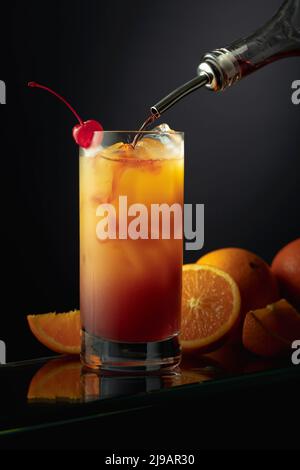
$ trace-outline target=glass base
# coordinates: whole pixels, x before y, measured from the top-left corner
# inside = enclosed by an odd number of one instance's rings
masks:
[[[81,360],[88,368],[98,369],[109,372],[139,372],[144,373],[172,369],[179,365],[181,356],[178,335],[162,341],[143,343],[127,343],[111,341],[92,335],[83,330],[81,331]]]

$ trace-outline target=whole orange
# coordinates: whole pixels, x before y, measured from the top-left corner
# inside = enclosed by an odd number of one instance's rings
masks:
[[[279,251],[275,257],[272,264],[272,270],[277,278],[282,296],[286,298],[297,307],[300,308],[300,237],[288,244]]]
[[[208,264],[216,267],[228,273],[236,282],[239,288],[241,296],[241,303],[242,319],[249,310],[261,308],[279,299],[279,293],[276,279],[267,263],[257,255],[247,250],[239,248],[223,248],[211,252],[203,256],[198,260],[197,264]]]

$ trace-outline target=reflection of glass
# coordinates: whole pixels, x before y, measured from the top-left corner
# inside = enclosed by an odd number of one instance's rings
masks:
[[[0,406],[0,434],[12,434],[19,431],[43,429],[54,423],[64,423],[104,416],[112,412],[116,412],[153,404],[164,404],[173,397],[181,397],[185,401],[196,394],[204,402],[208,391],[217,397],[219,393],[224,393],[224,387],[237,393],[241,386],[255,386],[258,382],[268,384],[271,380],[297,382],[299,374],[298,369],[287,360],[270,360],[262,359],[243,353],[239,367],[230,365],[230,353],[223,365],[221,350],[217,356],[212,359],[205,356],[182,361],[181,371],[160,375],[159,379],[155,378],[153,382],[145,381],[147,386],[131,387],[115,387],[117,380],[113,377],[112,386],[107,381],[103,386],[106,393],[102,393],[102,375],[93,370],[84,368],[78,359],[61,357],[60,359],[52,359],[47,362],[43,358],[0,366],[1,395]],[[259,376],[252,372],[270,370],[267,374],[260,372]],[[230,382],[221,378],[231,376]],[[243,352],[235,350],[235,355]],[[109,396],[116,396],[112,401]],[[161,394],[159,387],[164,389]],[[140,375],[141,383],[144,378]],[[125,395],[126,388],[129,394]],[[231,373],[234,367],[235,373]],[[87,407],[85,402],[89,402]]]
[[[144,132],[135,147],[121,142],[132,142],[136,133],[124,132],[103,132],[102,150],[91,156],[90,151],[80,150],[80,304],[82,327],[82,358],[86,365],[109,370],[154,371],[164,367],[177,366],[180,356],[178,337],[180,317],[182,249],[183,159],[183,138],[181,133],[149,131]],[[157,206],[163,204],[169,208],[170,235],[163,233],[162,215],[159,213],[159,225],[153,227],[152,210],[154,204]],[[130,232],[130,223],[142,214],[143,221],[137,227],[138,237],[134,238]],[[108,221],[105,227],[109,239],[102,239],[104,218]],[[174,211],[173,205],[177,207],[177,217]],[[146,233],[143,228],[146,216]],[[109,213],[108,205],[114,209]]]
[[[27,393],[27,399],[30,404],[39,403],[54,404],[68,403],[73,405],[94,401],[101,401],[113,397],[132,397],[154,391],[175,388],[184,385],[201,383],[228,376],[241,375],[247,373],[270,369],[284,366],[284,362],[258,359],[234,348],[223,348],[208,356],[184,358],[181,369],[178,368],[163,374],[131,375],[102,374],[97,371],[83,366],[78,358],[64,357],[50,360],[42,365],[32,378]],[[22,378],[22,372],[17,376]],[[235,356],[239,356],[238,363]]]
[[[135,376],[132,377],[128,376],[110,376],[101,376],[101,398],[108,398],[127,395],[131,395],[139,393],[151,392],[159,389],[165,388],[165,384],[164,377],[159,375]]]
[[[203,382],[215,378],[217,374],[215,370],[210,366],[195,367],[185,370],[176,369],[163,374],[132,375],[100,374],[96,369],[95,371],[84,367],[78,359],[62,357],[62,358],[50,360],[40,368],[32,378],[27,394],[27,398],[30,403],[81,403],[114,397],[127,396],[161,390],[187,384]]]

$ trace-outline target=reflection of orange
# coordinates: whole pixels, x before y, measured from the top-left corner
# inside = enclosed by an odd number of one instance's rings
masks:
[[[300,315],[286,300],[282,299],[274,304],[269,305],[265,308],[249,312],[246,316],[243,329],[243,344],[248,350],[258,355],[266,357],[279,357],[291,353],[291,345],[294,340],[300,338]]]
[[[231,275],[236,282],[239,288],[242,302],[241,307],[242,313],[246,314],[250,310],[264,307],[268,304],[278,300],[278,289],[276,280],[267,264],[259,257],[247,250],[238,248],[224,248],[209,253],[201,257],[198,261],[199,264],[207,264],[215,266]]]
[[[35,374],[31,381],[28,392],[27,397],[30,400],[54,400],[66,398],[70,400],[79,400],[81,397],[81,386],[80,382],[81,370],[81,364],[79,360],[70,358],[60,358],[58,359],[50,360]]]
[[[238,320],[240,309],[240,296],[238,288],[233,279],[226,273],[214,267],[194,264],[183,266],[182,312],[181,325],[181,344],[184,352],[206,351],[215,349],[219,344],[233,328]]]
[[[183,385],[196,383],[200,383],[211,380],[215,377],[212,371],[207,371],[199,369],[200,370],[182,370],[180,377],[176,385]]]
[[[300,238],[298,238],[281,249],[274,258],[272,265],[272,270],[278,280],[282,295],[288,299],[293,304],[300,309]]]
[[[27,316],[29,325],[32,332],[40,342],[53,351],[64,354],[80,354],[80,312],[77,310],[71,312],[58,314],[54,313],[35,315],[31,315]]]

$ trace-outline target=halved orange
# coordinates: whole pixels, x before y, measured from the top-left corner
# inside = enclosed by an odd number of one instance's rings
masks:
[[[240,309],[240,296],[239,289],[236,283],[230,275],[217,268],[207,265],[190,264],[183,266],[182,312],[181,323],[181,333],[180,335],[183,352],[206,352],[214,350],[221,345],[228,335],[236,325],[239,319]]]
[[[67,354],[80,354],[80,313],[78,309],[67,313],[53,313],[33,315],[28,315],[27,318],[31,331],[40,342],[50,349],[58,353]]]
[[[243,341],[244,347],[253,353],[265,357],[279,357],[291,354],[292,351],[291,346],[293,341],[300,338],[300,315],[295,308],[284,299],[281,300],[264,308],[248,312],[245,318],[243,329]]]
[[[261,308],[279,299],[279,294],[276,279],[270,268],[266,262],[254,253],[244,249],[238,248],[222,248],[208,253],[201,257],[196,263],[201,264],[212,265],[228,273],[235,281],[239,288],[241,296],[241,315],[244,318],[247,312],[254,309]]]

